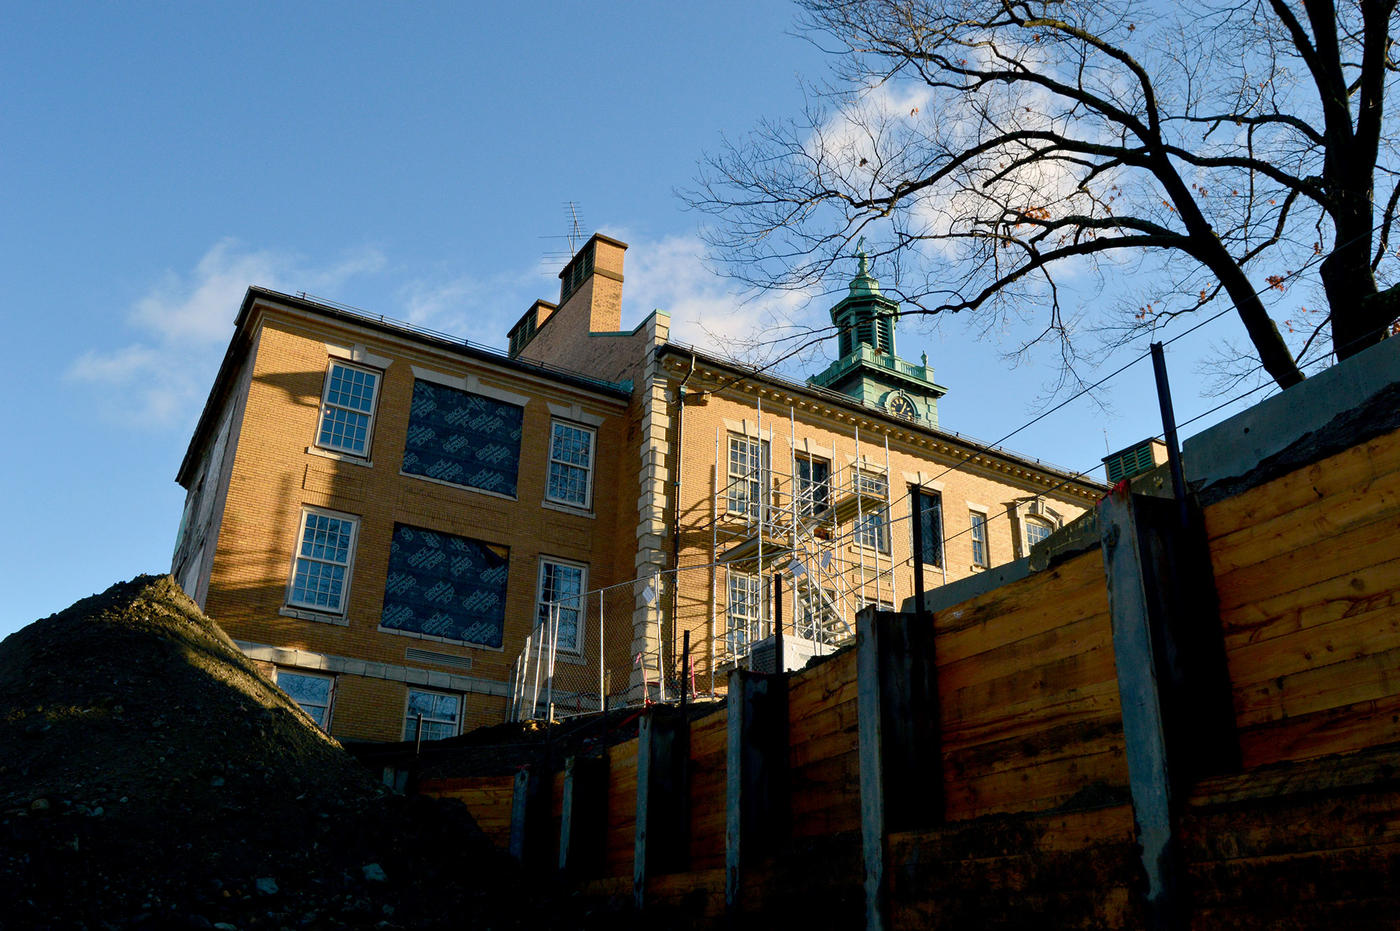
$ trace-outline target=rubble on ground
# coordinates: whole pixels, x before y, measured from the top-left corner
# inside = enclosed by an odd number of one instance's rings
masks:
[[[530,877],[485,838],[460,803],[392,795],[253,666],[168,576],[141,576],[22,629],[0,643],[0,897],[0,930],[49,928],[332,929],[587,927],[592,922],[580,902],[569,900],[545,877]]]

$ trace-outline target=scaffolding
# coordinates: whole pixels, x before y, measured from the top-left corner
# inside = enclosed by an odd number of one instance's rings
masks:
[[[854,454],[843,458],[835,436],[824,446],[798,441],[796,413],[790,406],[786,418],[765,417],[760,398],[754,433],[716,430],[711,505],[711,564],[717,567],[719,590],[711,600],[711,631],[710,669],[738,666],[776,668],[778,658],[769,659],[776,622],[782,624],[783,668],[838,647],[853,638],[855,613],[870,603],[892,608],[897,602],[890,523],[891,475],[888,436],[880,447],[862,443],[859,427],[853,427]],[[785,419],[789,438],[786,472],[773,466],[774,422]],[[782,587],[791,591],[790,608],[783,607]]]
[[[739,430],[718,426],[707,496],[697,495],[685,526],[677,529],[686,541],[680,565],[644,572],[632,579],[542,606],[536,625],[512,667],[507,713],[508,719],[547,718],[674,700],[682,695],[711,699],[723,693],[728,669],[743,668],[765,672],[794,669],[853,640],[857,612],[870,604],[893,610],[899,603],[891,514],[893,476],[888,438],[873,444],[856,426],[846,436],[823,431],[821,440],[799,436],[795,409],[774,417],[759,400],[756,419]],[[787,433],[786,468],[774,468],[772,450]],[[580,641],[573,652],[560,646],[561,640]],[[778,658],[776,631],[781,622],[782,658]]]

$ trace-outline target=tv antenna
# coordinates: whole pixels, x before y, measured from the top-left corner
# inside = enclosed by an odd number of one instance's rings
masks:
[[[566,262],[573,257],[586,240],[585,228],[578,203],[574,201],[568,201],[563,204],[563,209],[566,233],[562,235],[544,236],[539,238],[549,240],[565,240],[569,249],[566,253],[557,251],[547,252],[542,256],[543,261],[556,265]]]

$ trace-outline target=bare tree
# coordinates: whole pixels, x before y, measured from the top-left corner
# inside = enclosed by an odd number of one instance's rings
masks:
[[[805,30],[836,57],[836,78],[798,119],[766,123],[707,158],[689,202],[717,218],[706,234],[727,272],[755,287],[808,287],[846,272],[833,264],[863,235],[891,269],[907,314],[979,311],[999,319],[1036,309],[1038,338],[1058,339],[1070,360],[1079,314],[1059,299],[1064,278],[1092,276],[1121,296],[1146,280],[1154,287],[1117,319],[1094,316],[1093,327],[1125,339],[1221,300],[1232,304],[1265,371],[1282,387],[1303,379],[1299,361],[1314,358],[1327,341],[1340,359],[1381,340],[1400,314],[1400,294],[1385,279],[1397,257],[1389,242],[1400,191],[1384,106],[1395,72],[1391,33],[1397,1],[1259,0],[1199,5],[1038,0],[800,0]],[[1318,301],[1310,314],[1282,292],[1311,281]],[[1388,190],[1378,209],[1376,179]],[[1296,316],[1281,331],[1275,316]]]

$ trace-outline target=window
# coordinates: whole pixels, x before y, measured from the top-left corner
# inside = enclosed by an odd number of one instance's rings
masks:
[[[989,554],[987,532],[987,518],[985,514],[975,511],[970,511],[973,565],[983,567],[989,566]]]
[[[334,678],[330,676],[290,671],[280,668],[275,671],[275,679],[277,686],[305,712],[306,712],[324,732],[328,730],[334,685]]]
[[[418,378],[414,383],[402,468],[402,472],[513,497],[516,495],[524,409],[520,406]]]
[[[760,617],[762,601],[762,587],[758,576],[732,571],[728,573],[728,595],[726,603],[726,645],[730,656],[745,655],[752,643],[759,638]]]
[[[797,499],[797,506],[800,516],[811,516],[823,513],[829,507],[830,491],[830,463],[825,459],[800,455],[796,460],[796,471],[794,489]]]
[[[552,422],[550,456],[547,495],[549,500],[585,508],[590,507],[593,461],[594,431],[588,428],[556,420]]]
[[[1044,540],[1050,536],[1052,529],[1049,524],[1037,518],[1027,518],[1023,524],[1025,532],[1027,551],[1036,544]]]
[[[797,611],[795,625],[797,636],[812,641],[828,644],[834,643],[843,631],[844,625],[840,619],[834,590],[822,588],[805,580],[797,585]]]
[[[582,565],[566,563],[541,557],[538,586],[536,625],[544,625],[553,618],[558,622],[557,647],[559,651],[578,653],[582,648],[582,622],[584,615],[584,593],[586,586],[586,568]]]
[[[888,493],[888,483],[885,474],[863,469],[857,469],[855,475],[856,490],[863,495],[874,496],[884,498]]]
[[[339,614],[344,613],[356,532],[356,518],[331,512],[308,508],[303,511],[292,580],[287,598],[288,604]]]
[[[370,432],[379,378],[379,373],[332,361],[326,380],[316,446],[357,456],[368,456]]]
[[[423,740],[438,740],[455,736],[460,732],[461,704],[461,695],[409,689],[403,740],[417,740],[418,716],[422,716]]]
[[[767,496],[769,468],[769,442],[735,434],[730,434],[728,456],[728,481],[726,501],[726,508],[729,513],[745,514],[752,518],[758,518],[760,505]]]
[[[882,510],[866,513],[857,519],[855,539],[858,545],[872,549],[884,554],[890,553],[888,530],[884,517],[884,511]]]
[[[397,523],[392,536],[380,625],[382,629],[500,648],[502,644],[509,551],[503,546]]]
[[[942,530],[941,497],[937,492],[927,492],[916,488],[912,497],[913,507],[918,508],[920,519],[921,539],[914,542],[914,551],[920,554],[921,561],[926,565],[942,566]]]
[[[857,519],[855,529],[856,544],[873,549],[885,554],[890,553],[890,543],[886,518],[887,507],[883,504],[873,509],[866,509]],[[855,476],[856,489],[861,495],[888,499],[888,480],[883,474],[857,469]]]

